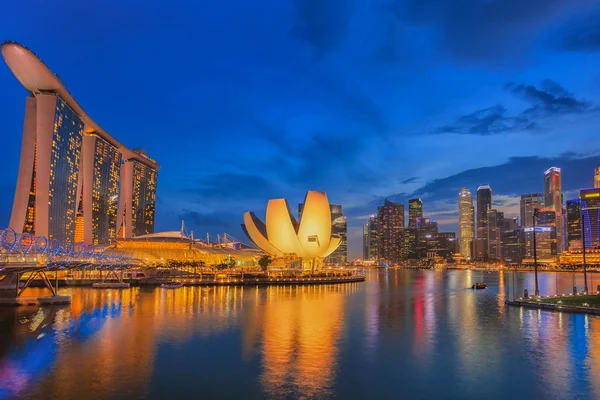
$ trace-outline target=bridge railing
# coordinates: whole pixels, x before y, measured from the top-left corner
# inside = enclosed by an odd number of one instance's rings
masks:
[[[43,236],[35,236],[29,233],[18,233],[11,228],[0,230],[0,262],[5,264],[32,263],[44,264],[48,266],[56,266],[86,265],[96,268],[117,268],[140,264],[139,260],[134,259],[133,253],[129,254],[105,247],[86,246],[82,243],[61,242],[55,239],[49,240]]]

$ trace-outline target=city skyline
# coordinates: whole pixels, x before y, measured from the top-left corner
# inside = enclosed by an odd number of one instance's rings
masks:
[[[126,2],[101,11],[92,4],[29,7],[9,3],[7,11],[16,17],[6,22],[3,40],[15,39],[32,49],[61,76],[89,113],[124,143],[142,146],[161,163],[161,182],[158,189],[156,230],[172,230],[183,218],[190,229],[200,234],[226,231],[241,240],[240,215],[246,208],[261,211],[266,198],[282,196],[297,204],[307,189],[326,190],[333,204],[341,204],[348,219],[349,258],[361,256],[361,225],[385,197],[407,205],[407,199],[421,197],[427,206],[426,215],[438,221],[441,230],[457,232],[456,193],[464,186],[473,194],[481,183],[488,183],[494,188],[494,202],[509,216],[517,216],[521,194],[544,192],[538,175],[551,166],[561,167],[564,200],[576,198],[580,188],[593,186],[590,176],[600,163],[597,148],[599,51],[585,39],[596,26],[588,18],[600,12],[598,6],[559,1],[547,7],[516,6],[495,11],[500,24],[515,27],[507,35],[482,22],[460,24],[464,9],[471,9],[480,22],[491,12],[487,6],[474,3],[462,10],[449,1],[437,15],[419,6],[390,10],[388,2],[374,2],[374,13],[364,13],[356,4],[313,4],[309,11],[298,2],[284,2],[267,17],[254,11],[240,15],[227,11],[224,5],[186,5],[176,2],[167,9],[158,7],[139,10]],[[0,185],[8,195],[0,199],[0,225],[8,227],[16,179],[24,113],[22,88],[7,68],[0,68],[0,117],[6,148]],[[157,51],[163,42],[183,59],[177,64]],[[240,37],[251,43],[261,43],[261,53],[248,52]],[[65,31],[56,22],[69,15],[76,25]],[[488,45],[462,39],[476,32]],[[215,38],[215,24],[231,29]],[[410,31],[424,35],[427,46],[416,41]],[[119,28],[100,35],[105,22]],[[82,23],[91,19],[104,22],[94,27]],[[319,30],[319,21],[327,21],[328,31]],[[347,46],[360,38],[362,46]],[[180,26],[189,27],[183,36]],[[156,80],[164,81],[157,91]]]

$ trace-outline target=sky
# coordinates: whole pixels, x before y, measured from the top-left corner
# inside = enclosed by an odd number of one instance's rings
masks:
[[[600,0],[232,0],[210,1],[96,0],[23,0],[4,3],[0,39],[17,41],[33,50],[61,79],[90,116],[109,133],[130,148],[142,148],[161,165],[158,182],[156,230],[178,230],[182,221],[197,236],[226,232],[247,242],[240,227],[245,210],[263,216],[269,198],[287,198],[294,211],[307,190],[325,190],[332,204],[341,204],[348,219],[349,257],[362,256],[361,226],[385,199],[407,203],[407,198],[422,197],[425,216],[437,220],[444,232],[457,230],[457,195],[464,186],[474,194],[480,183],[492,185],[493,206],[517,217],[519,195],[543,191],[543,171],[552,166],[562,167],[564,199],[577,198],[579,188],[592,186],[593,169],[600,165],[600,23]],[[7,226],[17,178],[26,92],[6,66],[0,65],[0,134],[3,140],[0,161],[0,226]]]

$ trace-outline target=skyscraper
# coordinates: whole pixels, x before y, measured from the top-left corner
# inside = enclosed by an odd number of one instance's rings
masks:
[[[544,176],[545,192],[544,190],[545,208],[548,209],[552,209],[556,214],[556,225],[557,247],[557,254],[561,254],[563,246],[563,213],[561,179],[561,169],[556,167],[552,167],[545,171]]]
[[[474,210],[472,198],[472,195],[467,188],[462,188],[459,193],[459,240],[459,251],[464,258],[468,260],[472,259],[472,252],[474,236]]]
[[[581,206],[581,215],[582,219],[585,245],[586,249],[589,248],[595,249],[600,247],[600,188],[592,188],[588,189],[580,189]]]
[[[404,258],[404,205],[399,203],[392,202],[386,199],[383,206],[378,206],[378,217],[380,248],[380,258],[390,264],[399,264]]]
[[[488,251],[487,249],[488,258],[496,260],[502,260],[502,235],[504,228],[504,213],[494,209],[489,209],[487,215],[488,220],[487,225]]]
[[[368,223],[364,223],[366,224],[363,224],[363,233],[362,237],[363,241],[363,248],[362,255],[363,261],[367,261],[369,258],[369,254],[368,247],[369,249],[368,242]]]
[[[545,207],[544,194],[540,193],[536,193],[532,194],[525,194],[521,196],[520,203],[520,218],[522,227],[533,227],[533,215],[534,209],[541,209]]]
[[[567,220],[567,244],[565,247],[570,251],[574,250],[581,249],[582,245],[581,238],[581,208],[580,210],[581,200],[579,199],[575,199],[573,200],[569,200],[566,202]]]
[[[474,259],[486,259],[489,257],[488,252],[488,245],[487,228],[488,218],[487,214],[489,209],[491,208],[492,200],[492,188],[486,184],[478,187],[477,194],[477,235]]]
[[[326,259],[327,262],[334,264],[345,264],[347,261],[347,220],[345,215],[343,214],[341,205],[334,205],[330,205],[332,224],[332,234],[340,235],[341,239],[339,247],[330,255]]]
[[[128,205],[124,197],[129,191],[131,200],[136,198],[130,192],[143,191],[143,233],[153,232],[156,183],[158,164],[144,154],[133,152],[121,144],[98,125],[82,108],[66,88],[60,79],[30,50],[16,43],[6,41],[2,46],[2,53],[8,66],[30,94],[26,101],[24,128],[18,177],[10,223],[10,227],[19,233],[26,232],[63,242],[84,241],[87,245],[104,242],[115,237],[118,230],[118,204]],[[144,169],[148,184],[138,183],[134,189],[132,178],[130,189],[124,186],[121,160],[139,164],[137,170]],[[127,210],[134,210],[129,204]]]
[[[409,215],[408,228],[416,228],[420,223],[420,221],[423,217],[423,203],[422,199],[418,198],[408,199],[409,211]]]
[[[368,258],[365,258],[371,261],[379,261],[379,245],[380,241],[379,236],[379,228],[377,215],[371,214],[369,217],[367,224],[368,226]]]
[[[600,188],[600,167],[598,167],[595,169],[594,180],[594,188]]]

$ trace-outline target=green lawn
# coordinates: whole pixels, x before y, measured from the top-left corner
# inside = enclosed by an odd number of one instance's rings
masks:
[[[568,305],[579,306],[600,307],[600,295],[583,295],[581,296],[572,296],[560,297],[542,298],[540,302],[549,303],[555,303],[562,302],[559,304]]]

